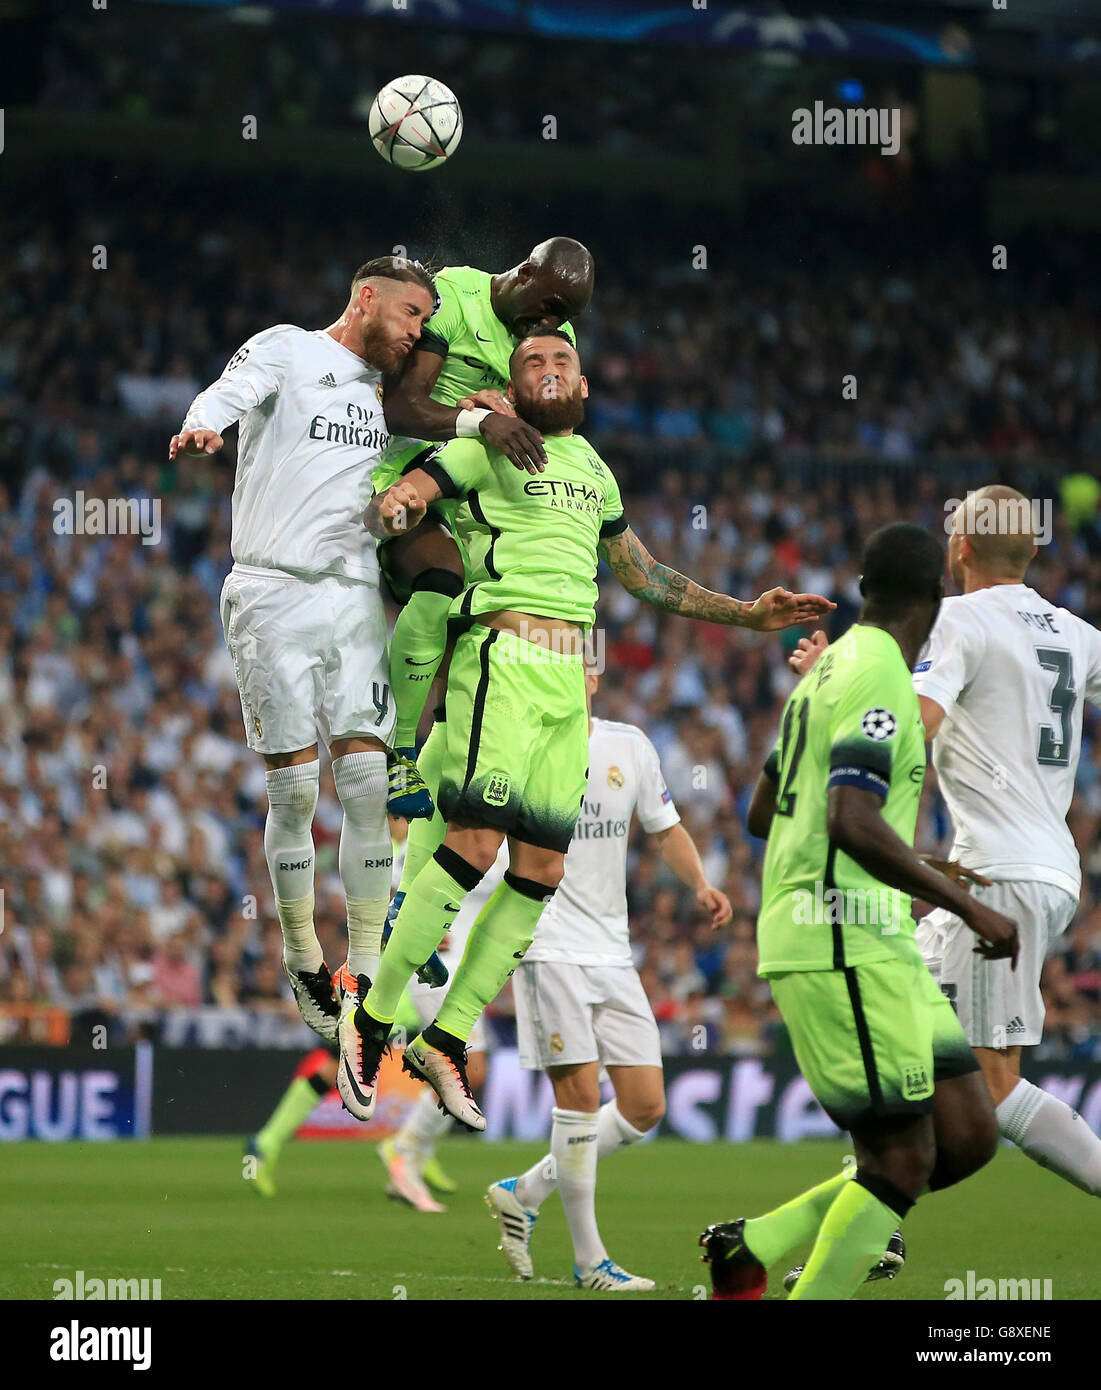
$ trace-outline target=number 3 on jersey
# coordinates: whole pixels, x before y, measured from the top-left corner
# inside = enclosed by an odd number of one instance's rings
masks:
[[[1077,699],[1071,655],[1067,649],[1035,648],[1037,660],[1044,669],[1055,673],[1055,679],[1048,706],[1060,717],[1060,728],[1058,733],[1048,724],[1040,724],[1037,758],[1040,764],[1046,766],[1067,767],[1069,763],[1072,734],[1072,715]]]

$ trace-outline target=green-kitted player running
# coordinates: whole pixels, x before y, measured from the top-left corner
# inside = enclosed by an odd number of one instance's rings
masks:
[[[574,338],[566,319],[582,312],[590,302],[593,286],[593,258],[584,246],[570,238],[555,237],[537,245],[520,265],[496,275],[470,267],[445,267],[434,277],[440,305],[422,332],[401,374],[384,383],[384,412],[394,438],[372,480],[378,494],[400,477],[411,461],[434,451],[425,442],[477,437],[503,452],[517,468],[535,474],[546,462],[542,437],[532,425],[518,417],[503,394],[508,382],[508,360],[517,342],[537,324],[561,328]],[[455,503],[440,499],[417,530],[389,539],[380,549],[380,563],[394,598],[403,605],[391,639],[391,682],[396,708],[395,747],[410,778],[405,800],[391,798],[391,811],[415,816],[427,813],[428,799],[413,764],[417,727],[447,646],[447,609],[466,581],[465,559],[454,532]],[[431,853],[440,840],[425,826],[413,833],[414,860]],[[429,787],[438,758],[430,747],[421,770]]]
[[[754,791],[748,818],[752,833],[768,836],[758,928],[759,974],[769,979],[804,1077],[833,1121],[852,1133],[858,1164],[854,1175],[844,1172],[763,1217],[711,1226],[702,1236],[717,1298],[761,1298],[768,1265],[818,1235],[792,1299],[848,1299],[878,1263],[896,1228],[925,1186],[937,1191],[970,1175],[993,1157],[999,1135],[990,1096],[954,1010],[935,984],[915,944],[910,895],[957,913],[975,933],[980,957],[1017,959],[1016,924],[970,896],[960,880],[974,876],[952,864],[940,871],[919,859],[912,847],[926,763],[923,726],[910,671],[935,622],[943,592],[944,556],[936,540],[916,526],[896,523],[877,532],[866,545],[860,588],[865,601],[858,621],[797,685],[784,710],[780,739]]]
[[[421,522],[427,505],[441,496],[461,500],[459,527],[468,538],[469,582],[449,610],[458,630],[447,683],[447,714],[438,802],[447,826],[445,839],[409,886],[375,981],[342,974],[341,1062],[337,1081],[347,1109],[364,1120],[374,1112],[378,1067],[402,989],[445,934],[466,894],[480,881],[508,836],[510,867],[474,925],[459,969],[437,1019],[405,1049],[405,1067],[432,1085],[447,1111],[473,1130],[486,1127],[466,1080],[464,1043],[475,1020],[525,955],[541,912],[556,890],[586,785],[589,744],[582,643],[595,618],[597,566],[603,556],[626,589],[663,610],[712,621],[774,631],[831,609],[828,599],[773,589],[751,604],[708,591],[653,559],[628,527],[615,478],[594,449],[575,430],[583,418],[587,386],[576,350],[566,333],[540,331],[519,344],[511,357],[509,395],[520,417],[541,431],[546,440],[546,470],[535,475],[517,470],[505,454],[480,440],[457,440],[372,501],[365,519],[380,538]]]

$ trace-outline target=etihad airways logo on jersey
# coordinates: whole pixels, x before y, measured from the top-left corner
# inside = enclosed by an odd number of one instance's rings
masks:
[[[525,483],[524,491],[528,496],[549,499],[550,506],[559,509],[579,511],[598,511],[602,508],[603,500],[601,493],[590,484],[554,479],[532,479]]]
[[[346,403],[347,420],[334,421],[321,414],[315,415],[310,421],[309,438],[321,442],[351,445],[377,452],[388,444],[391,437],[388,431],[377,424],[378,415],[353,403]]]

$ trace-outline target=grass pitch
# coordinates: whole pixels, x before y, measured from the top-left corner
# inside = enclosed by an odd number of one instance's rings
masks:
[[[614,1297],[573,1289],[572,1259],[564,1216],[556,1194],[545,1204],[533,1245],[536,1280],[516,1282],[496,1249],[496,1228],[481,1198],[489,1181],[519,1173],[546,1152],[540,1145],[456,1139],[441,1144],[441,1160],[461,1186],[443,1215],[422,1215],[384,1197],[385,1172],[371,1143],[301,1142],[288,1146],[276,1171],[278,1196],[262,1200],[243,1178],[239,1139],[161,1139],[130,1144],[0,1144],[0,1298],[51,1299],[58,1278],[160,1278],[163,1299],[284,1299],[587,1300]],[[691,1300],[709,1285],[694,1242],[709,1221],[758,1214],[838,1170],[846,1146],[830,1142],[697,1145],[665,1138],[635,1148],[600,1165],[597,1198],[601,1230],[612,1257],[630,1271],[655,1278],[657,1292],[629,1298]],[[1005,1148],[981,1174],[949,1192],[923,1198],[905,1224],[910,1259],[898,1280],[867,1287],[857,1296],[873,1300],[944,1299],[945,1281],[975,1270],[978,1278],[1051,1278],[1056,1300],[1101,1299],[1101,1275],[1095,1255],[1101,1235],[1101,1204],[1044,1171],[1016,1152]],[[769,1297],[784,1298],[779,1267],[772,1272]]]

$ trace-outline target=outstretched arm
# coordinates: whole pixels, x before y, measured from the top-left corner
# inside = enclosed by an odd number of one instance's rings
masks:
[[[183,422],[180,432],[171,438],[168,457],[174,460],[179,453],[195,456],[209,455],[223,448],[223,430],[278,391],[284,381],[288,348],[288,335],[284,326],[276,326],[249,339],[230,359],[221,376],[194,399]]]
[[[673,569],[656,561],[632,530],[628,527],[615,536],[601,539],[600,552],[621,584],[639,599],[661,609],[688,617],[765,631],[783,628],[816,618],[836,607],[829,600],[816,595],[793,594],[781,588],[770,590],[752,603],[707,590]]]

